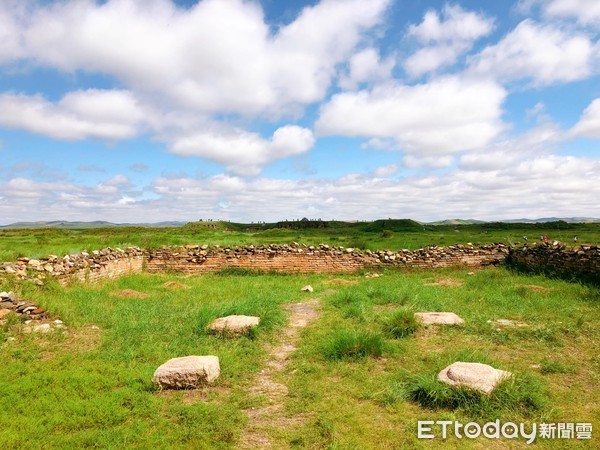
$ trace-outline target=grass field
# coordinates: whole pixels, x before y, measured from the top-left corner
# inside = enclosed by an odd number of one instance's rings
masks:
[[[555,239],[572,245],[573,236],[578,235],[578,243],[600,244],[600,224],[572,224],[561,222],[534,224],[516,224],[496,223],[448,226],[423,225],[410,220],[382,220],[373,222],[295,222],[259,225],[253,224],[238,224],[222,222],[194,222],[182,227],[166,228],[123,227],[80,229],[46,228],[24,229],[0,229],[0,261],[12,261],[21,256],[37,258],[52,254],[59,256],[108,247],[139,246],[146,249],[169,245],[204,244],[229,246],[289,243],[293,241],[309,245],[324,243],[371,250],[388,249],[397,250],[405,248],[412,250],[429,245],[447,246],[457,243],[465,244],[469,242],[476,244],[499,242],[510,244],[523,241],[522,236],[527,235],[530,243],[539,241],[541,235],[546,235],[550,241]]]
[[[481,270],[470,276],[463,269],[437,271],[385,272],[383,277],[371,279],[361,276],[215,274],[189,277],[172,274],[139,274],[88,286],[76,285],[66,288],[51,284],[41,287],[23,285],[20,292],[65,321],[66,331],[45,335],[21,333],[19,325],[5,325],[0,332],[0,448],[235,448],[248,435],[248,412],[268,406],[269,399],[251,395],[253,384],[267,365],[270,350],[282,337],[286,328],[286,305],[319,297],[318,317],[302,330],[290,363],[273,377],[289,390],[262,430],[275,448],[404,448],[526,448],[525,441],[444,440],[418,441],[417,420],[505,421],[594,423],[593,441],[537,440],[541,448],[598,448],[600,444],[600,357],[598,351],[600,293],[597,288],[497,269]],[[215,386],[202,390],[160,392],[150,383],[154,369],[171,357],[210,354],[220,357],[222,373]],[[514,373],[516,378],[500,387],[490,398],[465,393],[455,396],[433,378],[441,368],[456,360],[484,362]],[[255,337],[221,338],[206,334],[203,327],[215,317],[237,313],[262,317]],[[465,319],[465,325],[441,328],[414,327],[405,320],[407,311],[453,311]],[[498,329],[486,321],[503,318],[526,322],[529,327]],[[146,298],[122,298],[110,294],[130,288],[150,295]],[[299,290],[308,283],[316,289],[312,295]],[[170,280],[186,285],[164,286]],[[0,284],[0,291],[15,287]]]

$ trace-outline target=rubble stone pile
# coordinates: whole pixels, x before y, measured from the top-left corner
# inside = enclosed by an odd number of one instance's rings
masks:
[[[10,291],[11,292],[0,292],[0,320],[5,320],[10,313],[14,313],[29,320],[41,320],[45,318],[47,313],[46,309],[42,308],[30,301],[18,298],[18,297],[14,292]]]

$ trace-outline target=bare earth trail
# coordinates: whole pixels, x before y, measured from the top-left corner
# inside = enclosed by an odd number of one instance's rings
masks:
[[[275,345],[266,346],[269,356],[266,368],[260,372],[250,390],[253,396],[266,399],[266,405],[260,408],[253,408],[246,411],[249,421],[238,447],[242,449],[274,448],[268,436],[269,430],[276,429],[285,430],[303,425],[306,416],[286,417],[283,403],[288,393],[288,387],[284,384],[276,381],[277,375],[283,371],[289,362],[290,355],[297,349],[296,345],[300,337],[302,329],[318,317],[319,298],[314,298],[307,301],[286,305],[285,309],[289,312],[288,324],[283,331],[279,342]]]

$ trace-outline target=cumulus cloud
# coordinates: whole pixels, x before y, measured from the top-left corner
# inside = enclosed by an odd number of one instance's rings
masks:
[[[409,154],[404,157],[402,162],[404,166],[410,169],[415,169],[430,168],[437,169],[446,167],[450,165],[454,162],[454,156],[449,156],[421,157]]]
[[[597,98],[586,108],[577,124],[569,131],[572,136],[579,136],[600,139],[600,98]]]
[[[322,106],[316,126],[317,132],[322,135],[360,136],[370,138],[394,138],[404,151],[425,156],[455,152],[477,148],[487,144],[504,128],[501,119],[501,106],[506,95],[505,90],[495,82],[454,77],[441,77],[424,84],[406,85],[391,83],[355,93],[335,94],[330,101]]]
[[[0,6],[0,63],[14,60],[21,56],[21,36],[19,27],[19,23],[25,18],[25,12],[24,3],[17,0],[5,0]]]
[[[361,83],[380,82],[391,78],[391,72],[395,64],[394,58],[390,57],[381,60],[379,53],[376,49],[369,47],[358,52],[350,58],[348,73],[341,76],[338,85],[344,89],[353,89]]]
[[[505,81],[524,79],[529,80],[536,86],[542,86],[583,79],[590,75],[593,52],[593,45],[589,38],[582,34],[568,33],[552,25],[541,25],[530,19],[526,19],[510,32],[498,43],[487,47],[470,59],[470,69],[473,73]]]
[[[285,118],[292,122],[300,117],[305,106],[323,100],[342,66],[351,58],[348,84],[380,79],[391,70],[391,61],[378,59],[374,49],[363,50],[370,34],[381,22],[390,0],[325,0],[304,8],[292,22],[271,29],[258,2],[241,0],[202,0],[187,8],[177,6],[172,0],[110,0],[103,2],[70,0],[47,2],[8,0],[0,3],[0,64],[19,63],[25,68],[45,67],[71,74],[81,72],[112,76],[123,89],[111,91],[90,90],[73,92],[54,103],[38,95],[0,94],[0,126],[20,129],[58,139],[73,140],[92,138],[111,140],[130,138],[146,130],[175,154],[201,156],[225,165],[236,173],[256,174],[272,160],[305,152],[314,144],[311,131],[293,125],[282,127],[269,138],[239,128],[241,123],[252,127],[252,119],[279,122]]]
[[[229,129],[218,132],[202,132],[176,139],[169,149],[176,154],[186,156],[201,156],[221,163],[227,166],[232,172],[247,175],[255,175],[260,172],[260,168],[270,160],[298,155],[307,151],[314,145],[315,139],[311,130],[293,125],[287,125],[277,129],[269,140],[263,139],[259,134],[237,129]]]
[[[378,178],[384,178],[389,177],[394,175],[398,172],[398,168],[396,164],[388,164],[390,165],[383,166],[376,169],[373,173],[374,176]]]
[[[434,10],[428,11],[419,25],[411,25],[408,30],[408,36],[415,38],[426,46],[418,50],[404,61],[404,67],[410,76],[417,77],[445,66],[454,64],[460,56],[472,48],[475,41],[491,32],[493,28],[494,20],[476,13],[464,11],[460,6],[446,5],[442,12],[442,17]]]
[[[96,138],[108,140],[116,140],[134,137],[138,133],[143,117],[143,112],[133,95],[129,91],[115,90],[101,90],[91,89],[83,91],[76,91],[69,93],[56,103],[51,103],[39,95],[32,96],[9,94],[0,94],[0,125],[11,128],[21,129],[26,131],[66,140],[79,140],[89,138]]]
[[[88,187],[64,182],[43,183],[22,178],[0,181],[2,196],[12,200],[0,202],[0,216],[5,223],[28,219],[32,208],[39,212],[39,217],[51,219],[90,220],[100,219],[122,222],[173,220],[194,220],[206,218],[246,221],[294,219],[306,216],[327,219],[371,219],[385,217],[408,217],[420,220],[434,220],[446,217],[474,217],[486,220],[503,218],[557,216],[578,216],[583,210],[592,217],[600,214],[597,200],[600,196],[600,162],[589,158],[540,154],[523,156],[515,161],[505,161],[488,168],[481,166],[459,167],[436,174],[421,174],[408,177],[391,177],[394,168],[390,166],[370,174],[350,174],[339,179],[321,179],[301,180],[241,177],[223,174],[202,178],[192,178],[183,176],[155,178],[148,186],[132,187],[124,176]],[[137,192],[143,190],[153,194],[145,199]],[[261,208],[256,208],[256,198],[261,199]]]
[[[466,171],[492,171],[516,166],[522,162],[533,158],[546,157],[556,150],[558,144],[566,139],[567,135],[555,124],[551,122],[545,122],[520,135],[498,140],[488,147],[461,155],[458,161],[458,167]]]
[[[179,8],[170,0],[111,0],[102,3],[68,0],[34,8],[25,18],[11,14],[14,8],[0,7],[0,18],[8,16],[7,20],[18,21],[16,37],[20,42],[22,57],[38,64],[69,72],[80,70],[109,74],[116,77],[132,89],[162,98],[180,107],[192,108],[198,112],[251,115],[262,113],[281,113],[286,106],[297,104],[304,105],[322,99],[336,73],[336,66],[350,56],[365,34],[380,22],[390,0],[324,0],[314,6],[306,7],[294,21],[271,32],[258,3],[239,0],[203,0],[188,8]]]
[[[600,24],[600,3],[595,0],[521,0],[518,5],[518,10],[528,14],[534,5],[539,5],[544,16],[548,18],[574,18],[583,25],[594,24]]]

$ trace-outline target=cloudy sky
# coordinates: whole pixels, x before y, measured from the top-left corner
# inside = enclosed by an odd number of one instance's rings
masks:
[[[0,224],[26,220],[107,220],[115,222],[215,219],[250,222],[302,218],[342,219],[409,218],[426,221],[450,218],[496,219],[585,216],[600,217],[600,2],[596,0],[445,1],[405,0],[0,0]]]

